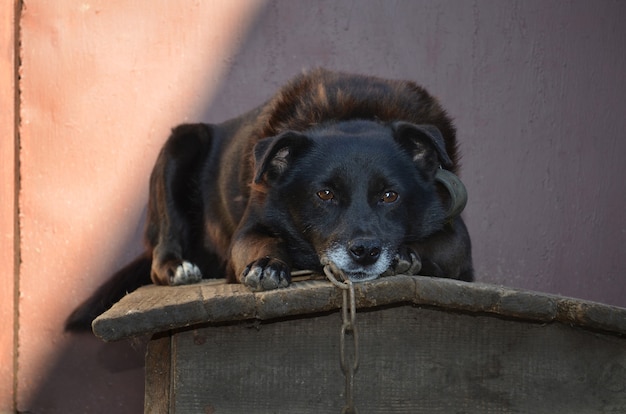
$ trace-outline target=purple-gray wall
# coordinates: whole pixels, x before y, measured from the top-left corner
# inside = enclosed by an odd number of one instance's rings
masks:
[[[477,281],[481,281],[555,293],[626,306],[626,161],[626,16],[626,2],[614,1],[486,1],[327,1],[302,3],[287,0],[270,3],[260,16],[221,87],[221,92],[206,109],[206,120],[220,121],[264,100],[282,82],[305,67],[322,65],[330,68],[418,81],[439,98],[456,122],[463,159],[462,176],[471,196],[465,215],[473,240]]]

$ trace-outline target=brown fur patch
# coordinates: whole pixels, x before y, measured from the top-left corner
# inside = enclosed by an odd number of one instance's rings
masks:
[[[458,167],[458,155],[455,129],[449,117],[436,99],[423,88],[411,81],[390,80],[369,76],[333,72],[323,69],[314,69],[295,78],[281,89],[265,106],[260,117],[260,129],[256,132],[258,139],[276,135],[286,130],[304,131],[320,123],[356,119],[378,120],[383,123],[399,121],[433,125],[441,131],[446,144],[446,150],[453,164],[451,171],[457,173]]]

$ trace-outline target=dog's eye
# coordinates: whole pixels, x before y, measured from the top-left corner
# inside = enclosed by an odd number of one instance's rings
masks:
[[[380,201],[384,203],[393,203],[398,200],[399,196],[397,192],[391,191],[387,191],[382,194]]]
[[[317,192],[317,196],[322,200],[325,201],[329,201],[333,199],[335,197],[333,192],[329,190],[325,189]]]

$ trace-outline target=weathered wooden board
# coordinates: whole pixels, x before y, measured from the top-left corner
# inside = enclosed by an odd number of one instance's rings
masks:
[[[355,379],[355,400],[360,413],[626,413],[626,309],[580,300],[496,286],[414,276],[396,276],[356,285],[357,323],[359,330],[361,363]],[[116,340],[133,336],[157,333],[149,344],[146,360],[146,413],[338,413],[344,402],[344,378],[339,367],[339,346],[341,291],[323,279],[297,282],[285,289],[254,293],[243,286],[214,281],[183,287],[146,286],[127,296],[93,323],[94,332],[104,340]]]
[[[626,413],[626,341],[616,336],[596,333],[556,323],[549,324],[513,321],[485,315],[472,315],[411,306],[402,306],[376,311],[360,312],[357,316],[360,339],[361,364],[355,379],[355,402],[361,413],[595,413]],[[343,405],[344,379],[339,367],[339,332],[341,321],[337,312],[327,315],[269,323],[226,325],[187,330],[171,336],[171,347],[164,352],[161,339],[150,344],[148,360],[163,359],[171,361],[171,393],[165,395],[161,386],[146,385],[146,401],[154,401],[161,405],[146,406],[146,412],[195,413],[338,413]],[[147,377],[164,376],[162,371],[152,372],[148,363]]]
[[[307,315],[339,309],[341,305],[341,291],[325,280],[310,280],[297,282],[284,289],[254,293],[242,285],[226,284],[224,280],[212,280],[193,285],[172,287],[160,286],[145,286],[125,297],[108,311],[96,319],[93,324],[94,334],[106,341],[113,341],[129,337],[166,331],[202,323],[230,322],[253,319],[266,320],[288,316]],[[411,303],[417,305],[428,305],[445,309],[475,313],[487,313],[513,318],[546,322],[559,321],[564,323],[622,334],[626,334],[626,309],[575,299],[485,284],[460,282],[455,280],[414,276],[393,276],[355,285],[357,305],[359,309],[402,303]]]

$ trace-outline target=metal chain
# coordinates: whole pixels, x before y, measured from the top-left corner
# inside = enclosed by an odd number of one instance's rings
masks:
[[[356,304],[354,287],[353,282],[344,276],[343,272],[339,269],[331,262],[324,266],[324,272],[331,283],[342,290],[343,301],[342,308],[342,322],[340,338],[340,366],[345,378],[345,404],[342,410],[342,414],[359,414],[354,402],[354,378],[359,365],[359,354],[358,333],[356,325]],[[352,355],[350,355],[346,345],[346,337],[352,336],[353,345],[352,350]],[[338,274],[343,281],[338,281],[334,274]]]

